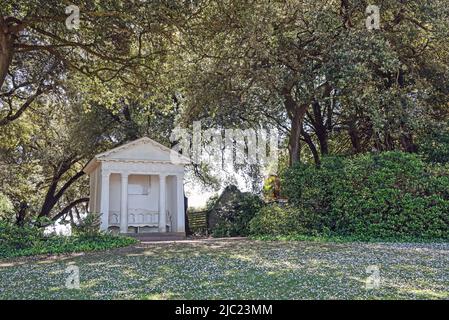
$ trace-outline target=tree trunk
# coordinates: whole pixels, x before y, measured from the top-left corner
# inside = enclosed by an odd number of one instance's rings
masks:
[[[0,90],[2,87],[8,72],[10,64],[11,64],[13,56],[13,47],[14,37],[10,32],[9,34],[8,26],[5,21],[1,13],[0,14]]]
[[[313,155],[314,161],[317,167],[320,166],[320,157],[317,149],[310,135],[303,129],[301,131],[302,137],[303,135],[304,140],[307,144],[312,154]]]
[[[291,127],[289,141],[289,162],[290,166],[300,161],[300,135],[302,126],[302,122],[301,115],[299,111],[300,110],[295,110],[295,112],[291,120]]]
[[[349,125],[349,129],[348,131],[351,141],[354,153],[357,154],[361,152],[361,149],[360,138],[358,134],[357,129],[354,123],[352,121]]]
[[[320,104],[316,101],[311,105],[313,106],[313,110],[314,118],[313,124],[319,143],[320,147],[321,155],[326,155],[329,153],[328,144],[328,138],[327,129],[322,112]]]
[[[416,145],[413,140],[413,135],[411,134],[402,134],[400,140],[401,145],[404,151],[408,152],[413,153],[417,152],[418,149]]]
[[[28,208],[28,204],[24,202],[22,202],[21,201],[20,206],[18,213],[16,215],[16,225],[21,226],[21,228],[24,224],[26,216],[26,213]]]
[[[308,105],[306,104],[298,105],[292,95],[291,91],[293,87],[294,83],[286,87],[282,90],[282,94],[284,99],[284,104],[291,122],[291,126],[289,139],[288,143],[289,155],[289,165],[291,166],[296,163],[300,161],[300,141],[301,131],[305,114],[307,110]]]
[[[188,198],[187,198],[184,193],[184,208],[185,224],[185,228],[186,236],[188,236],[192,234],[192,231],[190,229],[189,219],[188,216],[187,211],[188,213]]]
[[[47,191],[47,193],[39,214],[38,217],[49,217],[52,210],[61,198],[67,189],[80,178],[84,175],[84,171],[80,171],[73,175],[57,192],[57,187],[58,183],[62,176],[62,173],[58,172],[53,179],[53,180]],[[63,170],[63,173],[69,169],[68,167],[67,170]]]
[[[55,200],[54,194],[56,193],[57,183],[58,183],[58,179],[54,177],[48,189],[43,203],[39,214],[39,217],[49,216],[50,212],[56,204],[57,200]]]

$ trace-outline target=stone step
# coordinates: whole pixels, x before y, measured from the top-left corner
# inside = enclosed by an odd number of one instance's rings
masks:
[[[185,233],[181,232],[169,232],[165,233],[153,232],[151,233],[122,233],[122,235],[135,238],[140,241],[144,242],[151,241],[175,241],[183,240],[187,239]]]

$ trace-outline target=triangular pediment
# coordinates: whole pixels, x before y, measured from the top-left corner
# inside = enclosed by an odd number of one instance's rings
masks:
[[[188,158],[181,155],[161,144],[147,137],[143,137],[97,155],[95,157],[86,167],[85,171],[88,172],[90,168],[95,162],[112,160],[110,161],[131,161],[166,162],[171,163],[173,159],[174,154],[178,155],[177,164],[186,164],[190,162]]]

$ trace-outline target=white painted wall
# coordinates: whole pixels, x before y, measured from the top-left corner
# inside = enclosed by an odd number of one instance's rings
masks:
[[[96,178],[96,182],[95,187],[96,187],[94,191],[95,197],[95,211],[92,212],[96,213],[100,213],[101,211],[101,168],[99,165],[94,172],[95,172]]]
[[[155,216],[157,222],[160,207],[159,202],[160,194],[159,173],[167,176],[165,207],[171,213],[172,231],[182,232],[183,221],[180,222],[181,229],[177,230],[177,203],[180,199],[177,194],[178,185],[176,175],[184,175],[184,163],[170,163],[170,151],[160,147],[149,139],[140,139],[135,143],[131,143],[109,153],[97,155],[87,167],[90,177],[90,212],[99,213],[103,210],[108,211],[109,215],[103,218],[102,227],[105,231],[108,225],[119,226],[121,213],[122,185],[122,172],[128,176],[128,189],[142,189],[144,185],[149,183],[146,177],[151,176],[148,194],[133,194],[133,192],[127,192],[128,224],[140,224],[142,217],[148,224],[153,224]],[[137,220],[131,221],[130,216],[132,212],[137,213]],[[109,186],[104,186],[108,192],[104,192],[102,185],[103,181],[109,181]],[[111,214],[117,217],[111,221]],[[150,213],[144,216],[140,213]]]
[[[90,185],[89,202],[89,212],[95,213],[99,213],[100,211],[100,204],[101,198],[100,200],[101,186],[101,173],[100,166],[99,166],[89,174]]]
[[[171,231],[175,231],[177,227],[177,223],[176,219],[177,215],[177,210],[176,212],[177,206],[176,185],[176,176],[168,176],[167,179],[167,186],[166,203],[166,207],[169,211],[171,215],[172,222]],[[169,221],[168,219],[167,222]]]
[[[151,211],[158,212],[159,208],[159,177],[154,175],[149,176],[145,175],[129,175],[128,180],[128,214],[134,212]],[[115,173],[110,174],[109,199],[109,223],[115,225],[120,224],[121,202],[121,174]],[[135,194],[139,189],[143,189],[147,190],[147,194]],[[147,185],[150,180],[149,186]]]
[[[95,212],[96,208],[95,207],[95,196],[96,180],[95,171],[94,171],[89,174],[89,212]]]
[[[141,145],[136,145],[129,149],[121,150],[113,154],[108,158],[113,159],[120,159],[133,160],[149,159],[157,161],[166,161],[170,160],[170,155],[169,153],[158,148],[147,144],[143,144]]]
[[[150,186],[148,191],[148,195],[142,195],[128,194],[128,210],[137,209],[144,209],[150,211],[159,211],[159,204],[158,206],[159,199],[159,177],[152,174],[151,179]],[[141,188],[144,188],[144,185],[148,183],[147,177],[142,175],[130,175],[128,179],[129,185],[140,185]]]
[[[121,174],[112,173],[110,176],[109,202],[109,223],[116,224],[120,222],[121,200]]]

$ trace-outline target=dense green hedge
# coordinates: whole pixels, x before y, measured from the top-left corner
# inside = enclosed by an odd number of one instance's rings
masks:
[[[299,233],[303,234],[308,232],[304,228],[305,224],[301,224],[301,219],[298,211],[291,207],[287,207],[275,205],[269,205],[262,208],[250,222],[250,228],[251,234],[260,235],[264,235],[279,236],[289,234],[294,234]]]
[[[290,207],[286,208],[271,206],[261,210],[251,223],[251,234],[267,235],[294,234],[342,236],[356,237],[362,239],[449,239],[449,167],[425,163],[420,157],[414,154],[398,152],[387,152],[379,154],[365,154],[349,158],[331,157],[323,159],[321,167],[299,164],[287,170],[283,177],[283,191],[288,198]],[[284,221],[289,221],[287,226]]]
[[[444,127],[429,127],[429,132],[422,137],[419,142],[419,150],[426,162],[445,164],[449,163],[449,123]]]
[[[249,235],[249,223],[262,206],[262,202],[258,196],[247,193],[239,193],[238,197],[234,202],[228,203],[228,205],[223,207],[215,208],[219,213],[217,222],[211,231],[213,237],[224,237],[245,236]]]
[[[90,234],[83,233],[72,236],[44,235],[42,228],[38,228],[33,226],[25,226],[19,227],[13,224],[4,221],[0,223],[0,258],[5,258],[21,256],[25,256],[43,254],[55,254],[102,250],[127,246],[136,243],[136,240],[132,238],[116,236],[109,234],[103,234],[98,232],[95,234]]]

